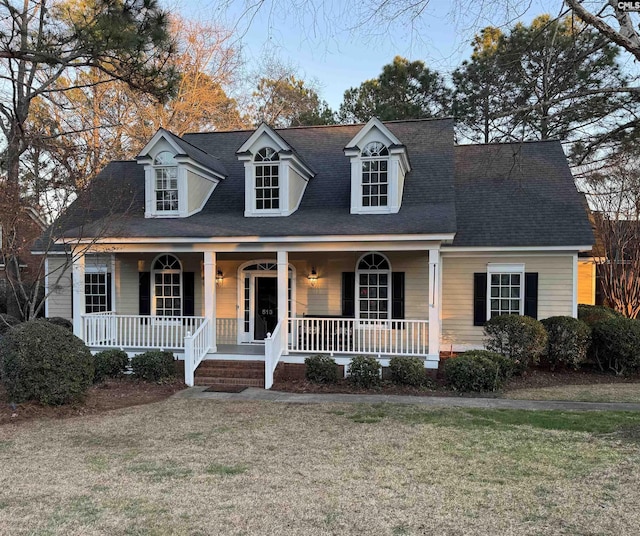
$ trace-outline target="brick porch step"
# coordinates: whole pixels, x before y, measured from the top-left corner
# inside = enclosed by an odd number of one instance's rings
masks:
[[[200,386],[225,385],[238,385],[250,387],[264,387],[264,361],[238,361],[204,360],[195,371],[195,385]]]

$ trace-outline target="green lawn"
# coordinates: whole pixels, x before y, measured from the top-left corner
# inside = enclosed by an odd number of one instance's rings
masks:
[[[405,535],[412,534],[465,535],[624,535],[637,533],[640,522],[640,413],[609,413],[533,412],[496,410],[428,409],[409,406],[290,405],[271,403],[171,399],[161,403],[120,410],[98,416],[0,426],[0,534],[23,535],[191,535],[302,534]]]
[[[598,402],[611,402],[640,403],[640,383],[617,383],[611,384],[569,385],[542,388],[524,389],[520,389],[504,392],[504,398],[527,400],[546,400],[569,401]]]

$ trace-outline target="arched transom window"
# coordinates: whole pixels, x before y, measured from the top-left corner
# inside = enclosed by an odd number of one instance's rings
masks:
[[[166,254],[158,257],[153,264],[154,298],[154,303],[155,315],[160,316],[182,316],[182,268],[179,260],[173,255]]]
[[[387,146],[380,142],[371,142],[366,145],[361,154],[362,158],[362,207],[386,207],[388,204],[388,160],[389,152]]]
[[[178,193],[177,164],[172,153],[166,151],[162,151],[154,158],[155,185],[156,210],[164,212],[179,211],[178,200],[179,200]]]
[[[257,152],[254,158],[255,168],[255,188],[256,210],[268,210],[279,209],[279,156],[277,152],[270,147],[265,147]]]
[[[390,288],[391,268],[389,262],[386,257],[378,253],[370,253],[363,256],[358,263],[356,275],[358,286],[357,292],[358,298],[358,318],[363,319],[390,319],[390,301],[391,295]]]

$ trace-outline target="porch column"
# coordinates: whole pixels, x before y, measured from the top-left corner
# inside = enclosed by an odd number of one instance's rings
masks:
[[[429,348],[429,352],[425,365],[426,368],[437,369],[440,355],[441,323],[441,258],[439,249],[429,249]]]
[[[85,256],[83,251],[82,253],[72,252],[72,278],[73,282],[72,289],[72,308],[73,330],[74,335],[84,340],[83,333],[83,323],[82,316],[85,312]]]
[[[204,251],[204,295],[205,317],[209,319],[210,340],[212,352],[217,352],[216,314],[216,275],[217,271],[216,262],[216,252],[212,251]]]
[[[281,325],[282,346],[284,349],[283,354],[288,355],[288,324],[287,320],[288,312],[288,286],[289,282],[288,271],[288,251],[277,251],[277,295],[278,321]]]

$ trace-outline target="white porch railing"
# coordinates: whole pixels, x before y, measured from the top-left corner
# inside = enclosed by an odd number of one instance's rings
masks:
[[[282,322],[279,322],[272,333],[268,334],[265,340],[265,389],[270,389],[273,384],[275,370],[284,350],[284,345],[282,340],[281,331]]]
[[[320,353],[335,353],[385,355],[425,356],[429,353],[428,334],[429,336],[428,320],[371,320],[336,318],[314,318],[306,317],[291,319],[291,335],[289,345],[289,352]]]
[[[91,313],[82,316],[84,340],[89,347],[98,347],[183,349],[185,336],[189,333],[194,333],[204,324],[205,318],[192,316],[165,317],[138,315],[122,315],[111,312]]]
[[[195,371],[211,347],[209,323],[208,319],[205,319],[196,331],[192,334],[187,333],[184,339],[184,364],[185,384],[191,388],[194,384]]]

